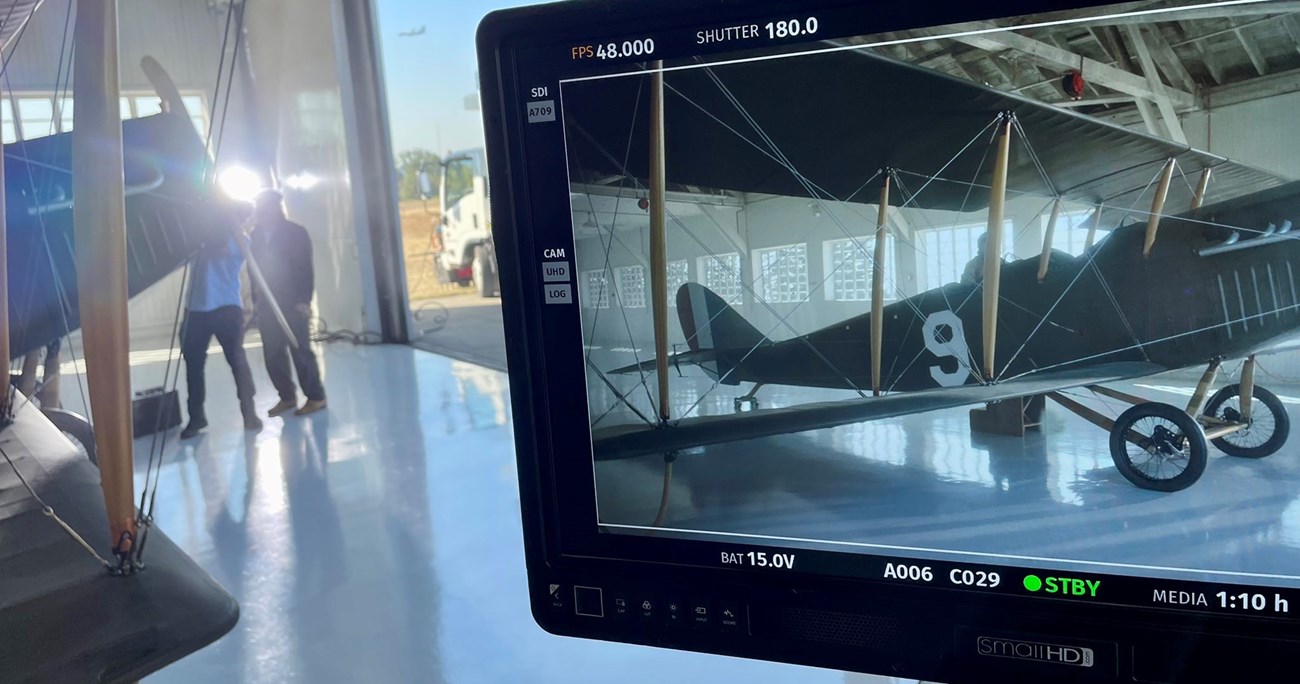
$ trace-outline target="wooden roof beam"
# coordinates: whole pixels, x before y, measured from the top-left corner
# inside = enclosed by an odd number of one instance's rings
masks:
[[[1251,63],[1259,75],[1263,76],[1268,74],[1268,68],[1266,60],[1255,45],[1244,37],[1242,30],[1238,27],[1232,31],[1248,56]]]
[[[1142,70],[1153,93],[1157,95],[1155,101],[1169,138],[1181,144],[1186,144],[1187,140],[1174,107],[1168,97],[1164,94],[1167,90],[1166,86],[1160,81],[1154,61],[1139,27],[1127,24],[1125,28],[1137,52]]]
[[[1300,69],[1294,69],[1246,81],[1208,88],[1203,91],[1203,98],[1206,109],[1212,109],[1300,91]]]
[[[1274,0],[1276,1],[1245,4],[1221,5],[1183,9],[1172,9],[1168,11],[1152,14],[1123,16],[1095,20],[1095,25],[1149,25],[1155,22],[1188,21],[1248,17],[1253,16],[1287,14],[1300,12],[1300,0]]]
[[[1082,56],[1076,53],[1008,31],[962,36],[953,39],[993,53],[1010,48],[1022,53],[1037,61],[1063,69],[1081,69],[1087,80],[1095,84],[1148,101],[1155,101],[1162,96],[1153,90],[1145,77]],[[1195,108],[1196,102],[1192,93],[1167,87],[1163,93],[1175,109],[1181,111]],[[991,27],[987,22],[980,22],[980,28]]]
[[[1166,39],[1158,26],[1150,26],[1145,33],[1146,43],[1157,65],[1166,76],[1170,84],[1189,92],[1197,91],[1197,85],[1181,60],[1174,51]]]

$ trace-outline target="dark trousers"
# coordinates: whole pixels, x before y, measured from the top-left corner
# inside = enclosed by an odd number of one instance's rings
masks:
[[[233,374],[242,413],[246,417],[255,415],[252,399],[255,392],[253,379],[243,346],[244,337],[243,312],[239,306],[226,306],[213,311],[203,312],[188,311],[182,330],[182,353],[186,366],[189,417],[191,421],[205,418],[204,408],[205,392],[205,365],[209,343],[213,335],[217,338]]]
[[[310,345],[307,317],[294,306],[285,304],[282,312],[297,343],[297,348],[291,347],[288,338],[272,313],[268,311],[258,313],[258,325],[262,336],[264,356],[267,372],[281,399],[296,402],[296,389],[293,378],[294,371],[304,394],[308,400],[325,400],[324,388],[321,382],[317,359]]]

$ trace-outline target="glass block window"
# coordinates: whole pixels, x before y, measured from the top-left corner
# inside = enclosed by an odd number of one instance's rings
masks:
[[[718,295],[729,304],[736,305],[742,302],[741,255],[735,252],[699,257],[698,269],[703,285]]]
[[[1064,251],[1076,256],[1083,254],[1086,248],[1087,235],[1093,223],[1091,211],[1064,213],[1058,216],[1053,237],[1053,248]],[[1109,230],[1098,229],[1094,240],[1094,244],[1100,243],[1105,236],[1109,234]],[[1044,216],[1042,220],[1045,226],[1048,218]]]
[[[645,270],[641,265],[617,267],[615,271],[617,281],[619,301],[622,307],[633,309],[646,307],[647,300]]]
[[[823,254],[825,271],[829,276],[825,286],[826,300],[831,301],[870,301],[874,268],[875,237],[832,240],[824,243]],[[894,249],[894,236],[886,236],[884,261],[886,281],[884,295],[886,301],[897,299],[898,293],[889,274],[896,263]]]
[[[770,303],[797,303],[807,299],[809,292],[808,263],[806,244],[800,244],[754,250],[754,265],[757,275],[756,289],[759,296]]]
[[[976,223],[944,228],[928,229],[919,231],[926,266],[925,289],[937,288],[947,284],[958,283],[967,265],[978,254],[978,239],[987,229],[987,223]],[[1002,240],[1004,254],[1012,250],[1013,234],[1011,221],[1005,221]]]
[[[689,264],[687,260],[669,261],[667,271],[668,307],[676,307],[676,298],[678,290],[689,280]]]
[[[23,139],[32,139],[51,135],[56,132],[54,125],[54,113],[53,100],[47,97],[33,98],[24,97],[17,100],[23,135]]]
[[[11,103],[8,98],[4,98],[0,103],[0,138],[5,143],[11,143],[17,141],[17,132]]]
[[[609,278],[606,270],[596,270],[584,272],[583,283],[586,289],[582,299],[588,308],[606,309],[610,307]]]
[[[194,126],[201,136],[206,136],[207,132],[206,111],[202,96],[198,95],[183,95],[182,100]]]

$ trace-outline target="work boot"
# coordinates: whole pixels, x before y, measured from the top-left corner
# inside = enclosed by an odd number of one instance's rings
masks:
[[[296,406],[296,400],[290,399],[282,399],[267,412],[268,417],[275,417],[294,409]]]
[[[190,439],[200,434],[208,425],[206,418],[192,418],[186,427],[182,431],[180,435],[180,439]]]
[[[313,400],[308,399],[303,406],[296,411],[294,415],[303,416],[325,409],[327,405],[325,399]]]

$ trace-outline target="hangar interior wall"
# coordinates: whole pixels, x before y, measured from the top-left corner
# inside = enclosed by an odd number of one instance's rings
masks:
[[[835,267],[848,255],[868,256],[873,249],[877,207],[868,203],[819,203],[803,198],[749,195],[736,198],[733,207],[689,207],[686,197],[669,204],[670,304],[682,275],[716,289],[759,329],[774,339],[793,337],[870,311],[870,264],[856,268]],[[644,345],[653,339],[648,287],[649,221],[631,200],[616,214],[575,212],[575,229],[578,240],[577,271],[591,344],[620,347],[632,340]],[[886,278],[887,300],[907,296],[956,280],[973,251],[973,239],[986,230],[986,212],[959,213],[908,208],[891,210]],[[1191,145],[1294,178],[1300,178],[1300,137],[1261,138],[1256,131],[1286,128],[1300,109],[1300,93],[1291,93],[1186,116],[1183,123]],[[1040,251],[1050,205],[1046,198],[1023,197],[1009,200],[1003,254],[1007,260],[1036,258]],[[1089,207],[1066,205],[1054,238],[1054,247],[1077,254],[1085,247]],[[1300,377],[1300,352],[1283,352],[1261,361],[1261,366],[1292,377]],[[763,275],[763,254],[775,249],[779,268],[797,262],[795,273],[773,279]],[[684,341],[674,308],[670,310],[670,342],[681,345]],[[740,281],[718,277],[722,261],[739,265]],[[775,282],[791,288],[788,293],[763,291]],[[603,306],[611,307],[605,315],[592,315]],[[616,239],[608,238],[610,225],[615,225]],[[1207,201],[1214,202],[1212,182]],[[574,209],[585,206],[579,198]]]

